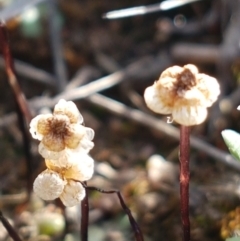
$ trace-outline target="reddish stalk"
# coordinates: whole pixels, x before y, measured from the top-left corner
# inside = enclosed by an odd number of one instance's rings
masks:
[[[6,27],[4,23],[0,22],[0,43],[1,49],[5,62],[5,66],[6,72],[8,76],[8,80],[13,92],[16,99],[16,101],[23,115],[26,119],[27,123],[29,124],[32,118],[32,116],[26,100],[24,95],[21,89],[15,73],[14,64],[10,49],[8,42],[8,36]]]
[[[84,183],[82,183],[85,188],[85,189],[94,190],[95,190],[102,193],[109,194],[117,194],[117,196],[122,207],[128,217],[129,221],[134,232],[135,238],[136,241],[144,241],[143,235],[139,227],[139,226],[135,220],[130,210],[125,203],[125,202],[119,190],[105,190],[95,187],[86,186]]]
[[[190,139],[190,127],[180,125],[180,151],[179,155],[180,167],[180,200],[181,216],[183,232],[183,241],[190,241],[190,231],[189,210],[189,161]]]
[[[89,214],[89,208],[88,197],[87,182],[84,182],[83,184],[85,188],[86,192],[86,194],[84,198],[81,203],[81,227],[80,231],[81,241],[88,241],[88,232]]]
[[[14,95],[14,96],[16,103],[16,107],[19,123],[22,133],[26,158],[26,164],[28,172],[28,177],[27,184],[28,194],[30,194],[32,187],[32,169],[31,160],[30,145],[28,127],[30,122],[32,118],[32,116],[23,92],[22,91],[15,73],[14,64],[10,49],[8,40],[8,36],[6,27],[4,23],[0,22],[0,51],[2,52],[5,63],[5,69],[8,77],[8,81]]]

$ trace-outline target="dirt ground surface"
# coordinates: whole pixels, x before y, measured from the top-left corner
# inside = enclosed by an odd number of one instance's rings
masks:
[[[145,241],[182,240],[182,233],[179,202],[179,166],[178,153],[179,141],[177,135],[179,127],[176,123],[167,124],[167,116],[157,115],[147,109],[143,99],[144,90],[156,80],[164,69],[173,65],[196,64],[201,72],[216,77],[221,85],[221,96],[216,104],[209,109],[208,119],[202,124],[192,128],[191,133],[196,139],[204,142],[208,148],[201,148],[198,143],[193,144],[190,153],[190,203],[191,241],[219,241],[231,236],[240,230],[239,191],[240,184],[239,165],[232,166],[223,157],[228,151],[221,137],[221,130],[226,129],[240,130],[240,112],[235,109],[240,104],[239,83],[239,22],[240,1],[230,0],[204,0],[185,5],[171,10],[154,12],[150,14],[110,20],[101,18],[103,14],[109,11],[137,6],[156,4],[151,0],[116,1],[60,0],[53,3],[49,0],[34,6],[33,11],[27,14],[10,18],[6,23],[11,51],[14,58],[17,77],[34,116],[48,108],[52,109],[58,97],[67,92],[76,104],[84,118],[85,125],[95,130],[94,147],[90,153],[95,161],[95,174],[88,184],[105,190],[114,189],[120,190],[126,203],[136,219],[144,235]],[[16,113],[17,109],[13,94],[8,82],[4,67],[2,56],[0,62],[0,185],[0,209],[24,240],[80,240],[80,207],[63,209],[60,201],[44,202],[32,194],[31,199],[27,201],[27,189],[32,186],[22,133]],[[90,214],[89,227],[89,241],[125,241],[134,240],[133,232],[126,215],[115,194],[105,194],[95,191],[89,191]],[[37,150],[38,142],[30,138],[31,162],[31,173],[34,178],[47,167]],[[77,96],[72,96],[76,88],[95,82],[96,89],[86,88]],[[11,240],[4,228],[0,226],[0,241]],[[96,91],[100,95],[100,99],[94,99]],[[156,162],[156,166],[150,164],[153,157]],[[0,1],[3,10],[8,6]],[[173,132],[168,131],[167,126],[173,127]],[[212,154],[211,148],[215,148],[216,154]],[[165,124],[157,127],[158,122]],[[100,86],[104,81],[105,87]]]

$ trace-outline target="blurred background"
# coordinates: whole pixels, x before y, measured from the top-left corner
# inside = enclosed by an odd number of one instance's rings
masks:
[[[208,74],[217,78],[221,86],[221,95],[217,103],[210,109],[207,121],[201,125],[192,128],[190,203],[190,213],[192,241],[219,241],[237,234],[240,229],[240,199],[239,178],[240,164],[233,159],[229,160],[228,151],[221,137],[221,131],[226,128],[240,131],[240,112],[235,109],[240,103],[239,77],[240,73],[240,0],[210,0],[188,1],[181,6],[123,18],[107,19],[105,14],[110,11],[140,6],[150,6],[162,3],[151,0],[114,1],[104,0],[99,1],[81,0],[0,0],[0,18],[6,22],[10,46],[18,79],[34,116],[52,108],[60,98],[74,101],[82,114],[86,125],[95,130],[94,147],[91,154],[95,161],[95,174],[88,184],[103,189],[119,189],[142,230],[146,241],[181,240],[182,234],[179,205],[178,158],[178,126],[174,123],[168,123],[168,117],[154,114],[146,108],[143,98],[144,89],[156,81],[164,69],[173,65],[195,64],[199,68],[199,72]],[[59,240],[70,241],[80,240],[80,206],[62,210],[57,202],[44,202],[33,195],[30,201],[26,202],[29,171],[25,161],[26,157],[21,130],[17,119],[15,102],[5,73],[3,56],[0,56],[0,195],[0,209],[24,240]],[[90,191],[90,210],[89,241],[120,241],[135,240],[127,218],[119,203],[116,195]],[[34,179],[45,168],[45,164],[37,151],[38,143],[31,140],[32,170]],[[10,240],[4,227],[0,227],[0,240]]]

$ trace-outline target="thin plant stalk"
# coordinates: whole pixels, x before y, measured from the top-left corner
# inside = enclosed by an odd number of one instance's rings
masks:
[[[13,92],[16,99],[17,104],[18,104],[20,109],[28,124],[29,124],[32,118],[32,116],[26,100],[24,95],[22,91],[16,76],[14,66],[14,62],[11,53],[8,41],[8,36],[6,27],[4,23],[0,22],[0,43],[1,49],[5,63],[5,69],[8,76],[8,78],[9,84]]]
[[[15,73],[14,64],[14,63],[10,49],[8,39],[8,35],[6,27],[4,23],[0,22],[0,40],[1,52],[2,52],[5,63],[5,69],[8,77],[8,81],[15,98],[16,106],[20,128],[21,128],[24,145],[24,147],[26,158],[26,163],[28,174],[27,186],[29,196],[32,188],[32,170],[31,159],[30,144],[28,130],[28,126],[32,118],[32,116],[27,102],[24,95],[23,91],[22,91]]]
[[[89,206],[88,197],[87,182],[84,182],[83,184],[85,188],[86,192],[86,194],[84,198],[81,203],[81,222],[80,233],[81,241],[88,241],[88,232],[89,214]]]
[[[0,219],[3,225],[8,232],[8,233],[13,240],[16,241],[22,241],[22,239],[21,239],[16,231],[11,225],[8,221],[3,215],[1,211],[0,212]]]
[[[144,241],[143,235],[141,231],[139,226],[135,220],[132,214],[130,209],[129,209],[125,203],[125,202],[119,190],[105,190],[90,186],[85,186],[83,182],[83,186],[87,189],[91,190],[95,190],[99,192],[109,194],[113,194],[113,193],[117,194],[118,198],[123,209],[127,215],[132,228],[134,232],[135,238],[136,241]]]
[[[181,125],[180,128],[180,151],[179,155],[180,167],[180,202],[181,216],[183,232],[183,241],[190,241],[190,231],[189,210],[189,175],[189,161],[190,139],[190,127],[185,126]]]

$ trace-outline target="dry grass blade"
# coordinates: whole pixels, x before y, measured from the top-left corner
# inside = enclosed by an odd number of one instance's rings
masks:
[[[34,81],[51,86],[55,86],[56,79],[51,75],[45,71],[41,69],[35,67],[31,65],[21,61],[14,59],[14,61],[15,69],[19,76],[20,75],[26,77],[31,80]],[[3,58],[1,56],[0,59],[0,65],[3,69],[5,66],[5,62]]]
[[[95,94],[87,98],[88,101],[110,111],[111,112],[117,114],[135,121],[141,124],[162,132],[171,137],[175,139],[179,140],[179,130],[175,127],[166,123],[166,122],[159,120],[159,119],[147,114],[135,109],[130,108],[121,103],[111,99],[99,94]],[[198,138],[192,136],[190,139],[191,146],[196,149],[202,151],[218,161],[219,161],[240,171],[240,162],[239,162],[229,154],[214,147]]]
[[[128,80],[132,76],[138,77],[140,79],[145,78],[145,74],[149,72],[144,70],[158,71],[159,73],[159,65],[155,64],[156,60],[153,56],[147,56],[131,64],[127,67],[114,73],[104,77],[98,79],[82,86],[77,88],[65,91],[56,96],[52,98],[37,98],[31,103],[34,108],[38,109],[44,106],[49,107],[53,107],[60,99],[71,100],[75,100],[85,98],[95,93],[105,90],[114,86],[124,81]]]
[[[61,29],[57,16],[58,11],[57,2],[56,0],[52,0],[47,2],[48,5],[49,15],[50,38],[52,51],[53,55],[54,68],[57,81],[56,86],[58,90],[59,91],[63,91],[67,83],[67,72],[65,62],[63,56],[62,50],[61,33]]]

